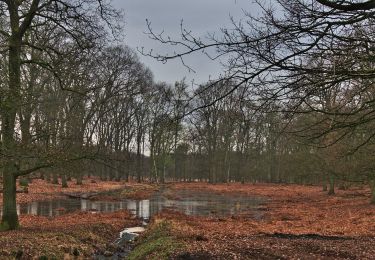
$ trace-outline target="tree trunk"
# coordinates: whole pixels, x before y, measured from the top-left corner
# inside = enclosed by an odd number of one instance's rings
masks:
[[[375,204],[375,178],[374,180],[370,180],[371,196],[371,204]]]
[[[141,139],[139,136],[137,139],[137,146],[136,163],[137,180],[138,183],[141,183],[141,176],[142,172],[141,165]]]
[[[1,105],[2,115],[2,152],[10,157],[5,161],[3,171],[3,213],[1,225],[2,229],[15,229],[19,226],[16,205],[16,180],[15,173],[18,171],[15,163],[17,158],[16,151],[16,142],[14,138],[16,114],[20,106],[20,85],[21,75],[20,71],[21,63],[20,54],[21,56],[21,43],[22,37],[19,32],[19,20],[17,7],[13,6],[10,9],[11,24],[12,30],[12,35],[9,40],[9,80],[8,84],[9,88],[6,92],[4,100]]]
[[[115,170],[115,181],[117,182],[121,181],[121,178],[119,168]]]
[[[3,210],[2,221],[0,226],[0,230],[12,230],[18,228],[19,225],[16,204],[16,178],[12,172],[12,166],[8,163],[4,170],[3,177]]]
[[[68,188],[67,180],[65,172],[64,174],[63,172],[61,176],[62,182],[62,188]]]
[[[328,190],[326,176],[324,176],[324,173],[321,177],[322,181],[322,191],[325,192]]]
[[[335,176],[331,173],[329,173],[329,188],[328,195],[334,195],[335,193],[335,188],[334,181],[335,183],[334,177]]]
[[[82,176],[83,178],[82,173],[77,173],[76,182],[77,185],[83,185],[82,178]]]
[[[161,178],[161,183],[163,184],[165,183],[166,169],[166,164],[165,159],[166,161],[164,154],[163,157],[163,168]]]
[[[131,163],[130,153],[126,155],[126,167],[125,165],[126,172],[125,179],[126,177],[126,182],[129,182],[130,168],[130,161]]]
[[[54,172],[53,175],[52,184],[59,184],[58,180],[58,176],[56,172]]]
[[[44,175],[44,180],[49,183],[51,183],[51,176],[50,172],[46,172]]]

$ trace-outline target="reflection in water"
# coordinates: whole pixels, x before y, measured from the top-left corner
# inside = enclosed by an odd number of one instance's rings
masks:
[[[70,199],[34,202],[26,204],[21,204],[17,205],[17,213],[23,215],[28,214],[46,216],[56,216],[75,211],[108,212],[112,212],[126,209],[130,211],[136,216],[144,219],[148,219],[153,215],[159,212],[163,209],[168,208],[180,211],[188,215],[215,216],[227,216],[240,214],[250,210],[256,218],[261,218],[261,213],[256,211],[257,206],[265,200],[252,197],[233,195],[226,195],[203,192],[180,191],[175,194],[179,199],[167,199],[162,193],[156,195],[149,200],[135,200],[113,201],[92,201],[84,199]]]

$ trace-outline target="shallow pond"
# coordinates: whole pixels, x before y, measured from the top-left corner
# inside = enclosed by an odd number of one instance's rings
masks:
[[[159,192],[147,200],[134,200],[112,201],[93,201],[85,199],[76,199],[72,198],[47,201],[33,202],[25,204],[19,204],[17,208],[19,214],[23,215],[27,214],[45,216],[55,216],[76,211],[105,212],[112,212],[125,209],[129,210],[138,217],[147,220],[155,214],[166,208],[173,209],[188,215],[209,216],[230,216],[250,213],[252,218],[261,218],[262,212],[256,209],[264,202],[264,198],[227,194],[220,194],[201,191],[196,191],[184,190],[172,193],[173,197],[172,199],[170,193]]]

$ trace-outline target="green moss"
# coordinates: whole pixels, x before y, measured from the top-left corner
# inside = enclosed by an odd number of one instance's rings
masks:
[[[170,223],[166,221],[163,221],[150,228],[150,229],[140,240],[137,245],[131,253],[128,259],[132,260],[145,259],[167,259],[171,256],[173,252],[183,247],[183,243],[177,240],[171,233],[171,227]]]
[[[159,259],[168,259],[168,256],[173,252],[176,247],[176,243],[174,242],[172,238],[167,237],[165,238],[160,238],[150,241],[143,243],[136,247],[134,251],[130,254],[129,259],[145,259],[148,255],[150,258]]]
[[[17,220],[16,219],[15,223],[10,224],[10,223],[6,221],[2,221],[0,224],[0,232],[3,231],[15,230],[19,228],[20,226]]]
[[[0,224],[0,231],[6,231],[10,229],[8,223],[7,222],[3,222],[1,223]]]
[[[23,187],[28,187],[29,186],[29,182],[28,179],[24,178],[20,178],[19,181],[19,185]]]

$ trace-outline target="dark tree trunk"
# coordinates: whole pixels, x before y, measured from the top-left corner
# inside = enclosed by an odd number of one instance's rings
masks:
[[[61,178],[62,188],[68,188],[67,180],[66,175],[65,173],[62,173]]]
[[[141,162],[142,157],[141,152],[141,147],[140,138],[137,143],[137,147],[136,164],[137,180],[138,183],[141,183],[141,176],[142,172],[140,171],[142,171]]]
[[[335,183],[334,175],[331,173],[329,173],[329,188],[328,195],[334,195],[335,193],[335,185],[334,181]]]
[[[16,206],[16,178],[12,172],[11,173],[13,167],[8,163],[4,170],[3,177],[3,211],[2,220],[1,224],[0,229],[4,230],[15,229],[19,226],[18,218]]]
[[[82,178],[82,176],[83,178],[82,173],[77,173],[76,182],[77,185],[82,185],[83,183]]]
[[[52,184],[59,184],[58,179],[58,175],[55,171],[53,174]]]
[[[1,225],[3,229],[15,229],[19,226],[16,206],[16,176],[17,168],[15,163],[17,159],[16,150],[16,142],[14,138],[16,114],[20,105],[20,74],[21,61],[20,57],[21,53],[21,44],[22,36],[19,31],[19,25],[18,8],[15,3],[11,3],[11,6],[9,6],[12,34],[9,40],[9,60],[8,64],[9,68],[9,88],[5,95],[4,101],[1,105],[2,115],[2,152],[6,154],[10,158],[5,161],[3,171],[3,212]]]

